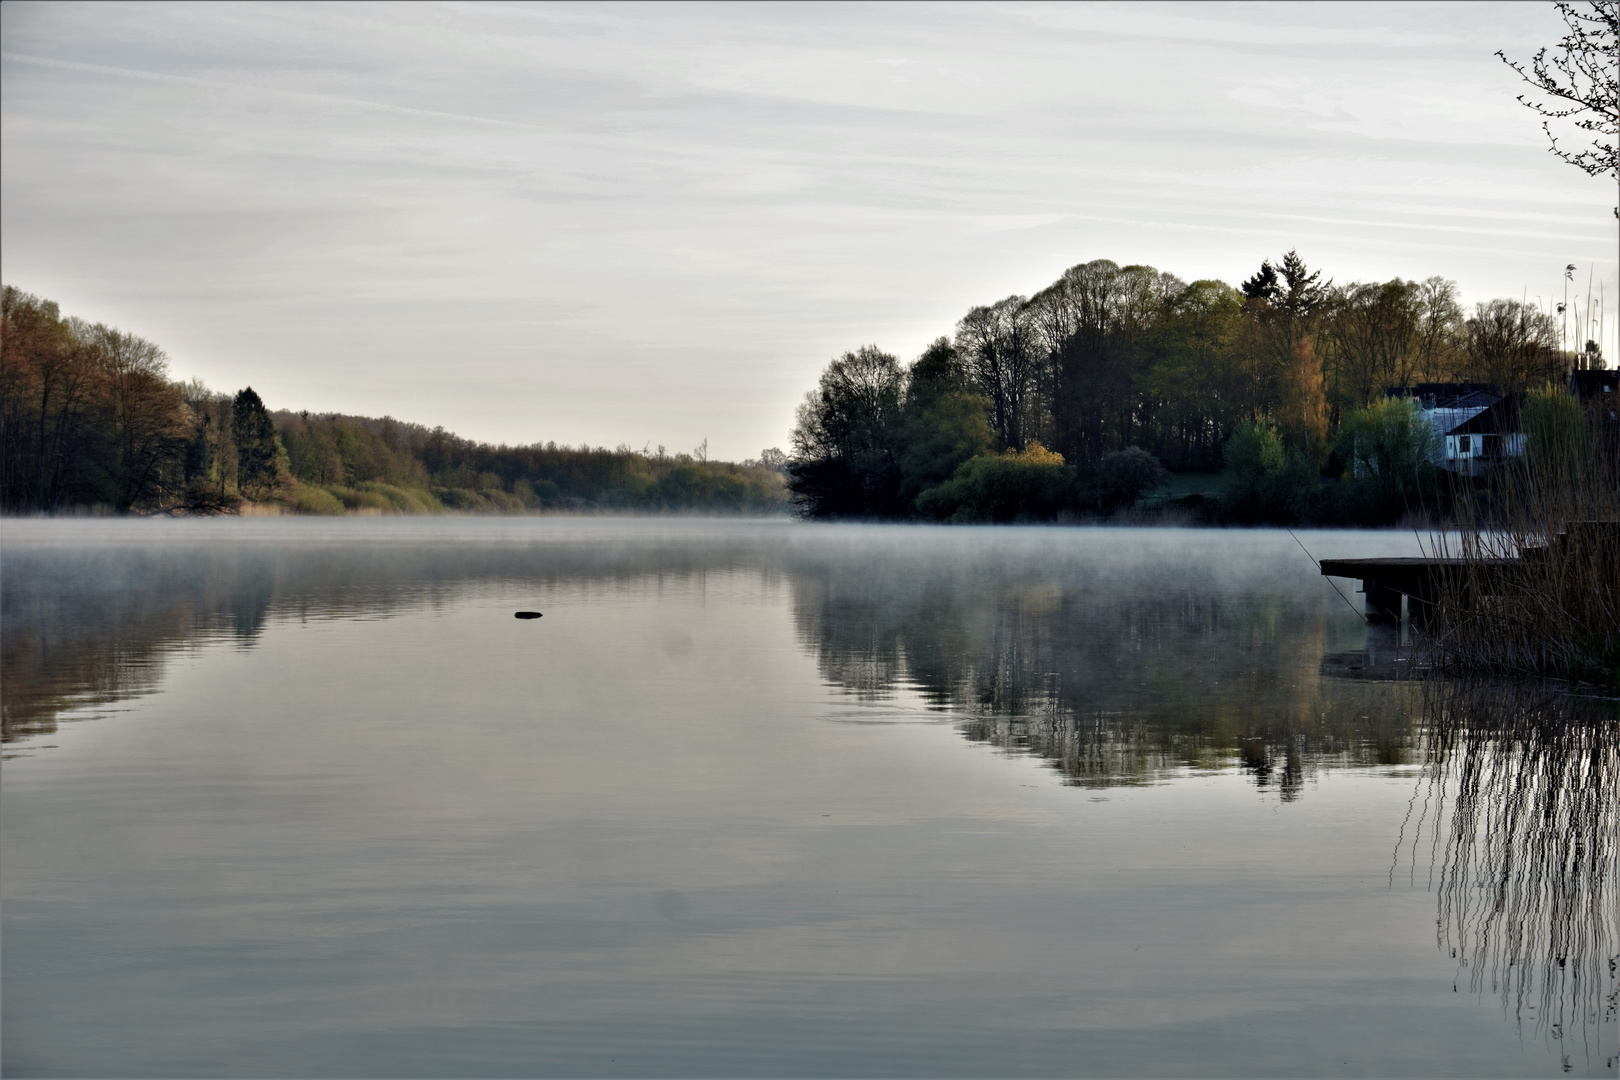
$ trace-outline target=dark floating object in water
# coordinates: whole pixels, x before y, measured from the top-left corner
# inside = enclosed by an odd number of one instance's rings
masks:
[[[527,620],[532,619],[538,619],[542,617],[542,613],[534,611],[517,611],[514,618]]]

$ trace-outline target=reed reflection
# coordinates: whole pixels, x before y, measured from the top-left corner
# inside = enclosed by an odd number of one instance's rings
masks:
[[[1396,765],[1411,760],[1410,683],[1323,679],[1320,658],[1338,640],[1332,619],[1282,588],[1232,588],[1214,570],[1108,578],[1077,566],[985,562],[832,564],[795,576],[793,586],[798,631],[829,682],[865,700],[881,700],[910,689],[934,707],[973,714],[961,727],[966,739],[1044,757],[1069,783],[1091,787],[1153,783],[1186,768],[1238,767],[1285,800],[1297,799],[1314,770],[1339,764]]]
[[[1589,1062],[1598,1053],[1611,1071],[1618,1063],[1612,1039],[1620,997],[1620,717],[1617,704],[1524,687],[1436,684],[1426,686],[1423,713],[1427,732],[1425,770],[1391,878],[1402,867],[1414,885],[1423,862],[1437,897],[1437,945],[1457,965],[1456,988],[1496,995],[1521,1026],[1557,1043],[1567,1072],[1577,1045]]]

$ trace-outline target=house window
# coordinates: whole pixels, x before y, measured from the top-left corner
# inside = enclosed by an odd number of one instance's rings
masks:
[[[1464,435],[1459,437],[1458,442],[1459,453],[1467,454],[1471,452],[1471,436]]]

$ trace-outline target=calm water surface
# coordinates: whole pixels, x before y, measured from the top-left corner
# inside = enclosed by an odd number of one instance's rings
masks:
[[[1542,1075],[1615,1075],[1617,718],[1613,706],[1536,694],[1442,692],[1393,681],[1400,627],[1367,627],[1286,532],[830,527],[789,523],[522,520],[0,523],[6,758],[2,783],[5,1075]],[[1315,557],[1417,553],[1410,534],[1300,533]]]

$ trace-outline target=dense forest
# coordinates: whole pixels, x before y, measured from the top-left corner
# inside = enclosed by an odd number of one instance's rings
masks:
[[[250,386],[230,395],[169,377],[167,356],[156,344],[116,329],[61,315],[57,305],[5,285],[0,333],[0,507],[12,513],[100,510],[143,513],[299,512],[304,513],[517,513],[544,509],[720,512],[772,512],[785,507],[784,454],[766,450],[759,460],[737,464],[707,460],[706,446],[691,454],[545,445],[494,446],[399,420],[270,410]]]
[[[1527,418],[1554,410],[1568,369],[1604,364],[1595,344],[1568,350],[1569,325],[1589,322],[1578,305],[1556,314],[1513,299],[1491,300],[1464,312],[1453,283],[1440,279],[1335,285],[1290,252],[1236,287],[1100,260],[1075,266],[1045,290],[973,309],[909,365],[871,345],[834,359],[799,409],[788,456],[775,449],[740,464],[710,461],[704,449],[688,454],[555,445],[495,446],[396,419],[271,410],[250,387],[228,395],[171,379],[163,349],[132,334],[61,314],[56,304],[5,286],[0,355],[0,506],[12,513],[101,508],[117,512],[518,513],[546,509],[772,513],[792,505],[804,516],[967,521],[1082,519],[1127,511],[1149,494],[1206,522],[1388,524],[1412,513],[1443,514],[1458,485],[1434,464],[1435,436],[1410,399],[1387,396],[1387,388],[1466,379],[1523,403]]]
[[[1588,325],[1590,313],[1577,304],[1553,313],[1515,299],[1495,299],[1464,311],[1455,284],[1443,279],[1334,284],[1291,251],[1236,287],[1214,280],[1187,282],[1151,267],[1098,260],[1074,266],[1042,291],[974,308],[908,366],[872,345],[834,359],[798,410],[789,469],[794,502],[806,516],[990,520],[1032,520],[1114,513],[1167,484],[1172,472],[1220,474],[1220,480],[1181,501],[1205,520],[1387,524],[1414,510],[1438,511],[1449,490],[1434,462],[1434,435],[1409,399],[1387,396],[1386,389],[1458,380],[1485,384],[1512,400],[1562,387],[1570,367],[1602,367],[1597,344],[1567,349],[1570,326]]]

